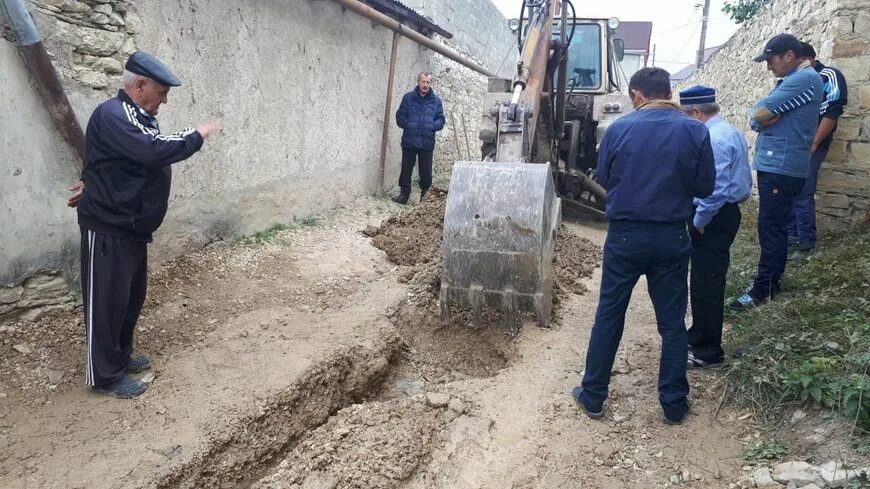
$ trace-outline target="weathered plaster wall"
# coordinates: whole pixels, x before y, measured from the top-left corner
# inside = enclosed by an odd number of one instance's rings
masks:
[[[220,118],[226,129],[191,160],[175,165],[170,210],[151,247],[152,264],[197,248],[211,241],[252,233],[277,222],[324,212],[354,197],[375,192],[392,32],[328,1],[230,0],[156,0],[148,2],[125,0],[30,0],[31,10],[83,128],[95,106],[117,93],[124,61],[138,48],[160,57],[185,83],[171,92],[169,103],[160,110],[161,127],[168,132],[208,119]],[[0,207],[4,232],[0,234],[0,318],[72,300],[77,288],[79,238],[75,212],[66,207],[67,185],[77,179],[73,153],[58,136],[13,45],[0,39]],[[402,37],[398,52],[385,180],[387,190],[396,184],[400,163],[400,135],[393,115],[403,94],[412,88],[419,71],[432,71],[447,111],[447,127],[439,135],[436,157],[439,169],[447,171],[455,160],[476,157],[480,98],[486,87],[486,78]],[[442,19],[456,36],[448,45],[492,69],[515,47],[503,17],[488,0],[437,0],[459,11]],[[456,154],[456,136],[463,151]],[[466,14],[475,12],[474,22]]]

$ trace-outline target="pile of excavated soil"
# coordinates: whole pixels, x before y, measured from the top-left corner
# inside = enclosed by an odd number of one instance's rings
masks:
[[[429,192],[424,201],[409,211],[391,217],[383,222],[380,228],[368,230],[367,234],[373,237],[373,245],[384,251],[391,262],[408,267],[400,271],[400,281],[409,283],[411,287],[411,302],[421,306],[426,305],[437,298],[440,285],[442,255],[441,248],[444,216],[448,192],[438,189]],[[588,240],[573,233],[566,226],[560,226],[554,252],[555,286],[555,300],[556,306],[572,294],[581,295],[589,291],[582,281],[591,276],[601,259],[601,248]]]
[[[384,251],[390,261],[401,266],[398,281],[409,284],[409,297],[390,318],[407,345],[412,360],[404,367],[411,370],[410,374],[430,381],[457,373],[477,377],[492,376],[505,366],[515,354],[515,346],[512,340],[517,331],[500,325],[501,319],[497,311],[485,311],[484,327],[472,328],[469,311],[452,311],[450,324],[441,323],[438,303],[442,266],[442,234],[447,191],[438,190],[429,192],[425,201],[406,212],[390,217],[378,228],[369,228],[364,233],[372,237],[374,246]],[[600,261],[601,249],[590,241],[574,234],[566,226],[561,226],[555,247],[555,307],[557,308],[572,294],[580,295],[588,291],[583,281],[591,275]]]
[[[252,489],[280,489],[326,487],[373,489],[395,488],[409,478],[419,466],[428,460],[439,431],[445,422],[441,410],[428,407],[420,402],[391,401],[360,404],[341,410],[326,423],[308,434],[279,465],[276,472],[254,484]]]
[[[398,265],[409,266],[428,263],[440,257],[443,222],[446,206],[447,192],[437,188],[432,188],[421,203],[408,212],[397,214],[384,221],[373,237],[374,246],[384,251],[390,261]]]

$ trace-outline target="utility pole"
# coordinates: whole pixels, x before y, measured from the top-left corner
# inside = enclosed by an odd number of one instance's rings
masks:
[[[655,43],[653,46],[652,53],[652,58],[650,66],[655,67],[656,48],[656,47]]]
[[[697,52],[696,67],[699,68],[703,64],[704,58],[705,44],[708,20],[710,4],[710,0],[705,0],[703,9],[702,20],[702,24],[699,47],[698,54]]]

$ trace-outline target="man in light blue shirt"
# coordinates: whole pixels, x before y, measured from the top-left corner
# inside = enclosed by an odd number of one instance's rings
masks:
[[[758,233],[760,252],[757,274],[749,290],[729,305],[738,310],[751,309],[772,298],[780,290],[780,279],[785,270],[787,254],[787,225],[792,213],[795,200],[802,190],[810,170],[811,148],[816,133],[824,90],[821,76],[803,58],[803,45],[791,34],[780,34],[769,40],[762,54],[753,59],[757,62],[766,62],[768,68],[779,80],[770,94],[755,104],[749,123],[758,134],[753,162],[756,170],[759,198]]]
[[[738,204],[748,199],[751,193],[752,181],[747,142],[742,134],[720,116],[714,89],[706,86],[694,86],[680,92],[680,102],[685,113],[691,117],[704,123],[710,134],[716,170],[715,187],[712,195],[703,199],[694,199],[695,210],[689,222],[689,229],[692,242],[690,284],[690,294],[693,323],[688,332],[689,353],[687,368],[715,368],[721,366],[724,360],[724,352],[721,345],[726,279],[727,272],[730,262],[730,248],[737,234],[742,218]]]

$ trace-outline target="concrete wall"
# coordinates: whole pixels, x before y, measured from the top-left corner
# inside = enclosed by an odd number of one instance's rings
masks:
[[[123,0],[41,0],[32,4],[34,15],[84,127],[94,106],[112,95],[119,84],[120,63],[136,48],[154,53],[173,68],[186,85],[173,90],[159,120],[166,132],[206,119],[221,118],[225,124],[225,134],[208,142],[201,153],[175,167],[170,211],[150,250],[155,262],[194,249],[210,241],[255,232],[271,224],[326,211],[341,202],[375,190],[392,32],[326,1],[165,0],[130,3]],[[0,238],[0,317],[10,314],[15,305],[27,307],[70,300],[65,286],[53,300],[37,291],[67,285],[75,292],[78,245],[75,213],[65,207],[66,186],[76,178],[72,156],[53,128],[12,45],[0,40],[0,191],[3,231]],[[394,108],[417,72],[428,69],[431,53],[406,40],[400,43]],[[392,130],[386,175],[388,187],[398,178],[400,131]],[[28,293],[38,299],[24,301]]]
[[[161,127],[168,132],[216,117],[224,121],[225,133],[207,142],[202,152],[175,167],[169,213],[150,250],[153,264],[197,248],[212,241],[253,233],[272,224],[325,212],[347,200],[375,191],[392,32],[328,1],[298,0],[209,1],[183,0],[31,0],[31,9],[83,128],[96,105],[117,93],[124,60],[138,48],[159,56],[186,84],[171,91],[169,104],[160,110]],[[74,156],[57,134],[13,45],[0,39],[0,208],[4,233],[0,233],[0,318],[31,314],[43,307],[68,303],[77,295],[79,238],[75,212],[66,207],[67,185],[78,178]],[[387,190],[396,185],[400,163],[400,132],[393,115],[403,94],[414,87],[417,72],[433,71],[436,92],[444,99],[448,126],[439,134],[435,160],[440,171],[449,170],[454,160],[478,157],[477,127],[486,78],[402,37],[399,44],[385,180]],[[515,59],[514,39],[503,17],[488,0],[427,0],[428,7],[444,13],[445,27],[457,36],[446,44],[495,70],[509,52],[514,57],[503,61],[510,71]]]
[[[16,50],[10,43],[0,40],[0,150],[0,253],[0,286],[0,308],[0,316],[16,307],[27,308],[68,301],[66,277],[75,277],[78,248],[78,234],[72,214],[65,205],[66,186],[77,177],[74,150],[57,142],[57,135],[37,93],[32,88]]]
[[[754,143],[756,134],[748,129],[748,113],[755,101],[767,95],[775,82],[763,63],[753,63],[752,58],[760,52],[768,39],[778,33],[789,32],[815,46],[820,61],[840,69],[846,77],[849,90],[849,102],[827,159],[821,170],[817,194],[817,212],[821,226],[840,227],[867,220],[870,212],[870,106],[870,0],[774,0],[743,27],[697,72],[677,89],[700,83],[716,87],[723,115],[731,122],[745,131],[750,144]]]

